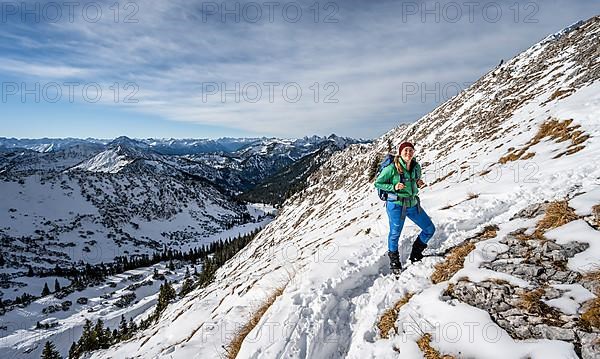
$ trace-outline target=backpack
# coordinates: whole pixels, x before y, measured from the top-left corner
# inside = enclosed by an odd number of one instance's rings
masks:
[[[394,156],[393,155],[388,153],[381,162],[379,166],[378,170],[376,174],[376,179],[383,170],[385,168],[389,165],[394,163]],[[391,192],[385,191],[381,189],[377,189],[377,193],[379,198],[383,201],[387,201],[388,200],[388,196],[389,194],[396,195]],[[405,173],[401,172],[399,173],[400,177],[400,180],[403,184],[405,181],[404,174]]]

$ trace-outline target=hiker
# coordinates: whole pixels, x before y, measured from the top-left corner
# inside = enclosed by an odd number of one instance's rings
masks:
[[[414,241],[409,259],[414,263],[421,260],[428,241],[434,234],[435,228],[429,216],[421,207],[418,192],[425,184],[421,178],[421,168],[414,157],[415,151],[413,144],[409,142],[403,142],[399,148],[397,156],[393,156],[391,163],[381,170],[375,181],[375,187],[381,191],[385,191],[386,207],[390,228],[388,238],[388,254],[390,261],[390,267],[393,273],[399,273],[402,268],[398,251],[398,242],[406,216],[421,228],[421,232]]]

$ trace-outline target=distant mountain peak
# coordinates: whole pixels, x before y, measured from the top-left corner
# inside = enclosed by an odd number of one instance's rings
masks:
[[[148,149],[149,145],[146,143],[142,141],[134,139],[132,139],[126,136],[121,136],[116,138],[108,144],[108,147],[112,148],[118,146],[122,146],[141,149]]]

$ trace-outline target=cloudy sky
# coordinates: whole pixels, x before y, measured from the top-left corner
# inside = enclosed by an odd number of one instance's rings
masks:
[[[1,137],[85,137],[108,138],[124,135],[135,137],[178,137],[267,136],[298,137],[315,134],[374,138],[402,122],[413,122],[505,60],[509,59],[548,35],[577,21],[600,13],[599,2],[590,0],[526,1],[365,1],[347,0],[329,1],[215,2],[184,0],[114,0],[106,1],[55,2],[2,2],[0,16]]]

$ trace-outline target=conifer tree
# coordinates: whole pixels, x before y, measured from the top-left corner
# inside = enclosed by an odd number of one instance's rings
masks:
[[[193,282],[190,278],[186,278],[183,283],[180,290],[179,295],[180,297],[184,297],[187,294],[193,290]]]
[[[100,319],[98,319],[96,324],[94,327],[93,332],[96,336],[97,340],[97,346],[91,350],[93,350],[99,348],[108,348],[108,347],[110,343],[110,336],[107,337],[106,334],[103,321]]]
[[[92,326],[92,322],[87,318],[83,328],[83,332],[81,338],[79,339],[79,343],[78,348],[79,347],[81,353],[91,351],[97,348],[97,344],[98,342],[96,333]]]
[[[50,291],[47,283],[45,283],[44,287],[41,293],[41,296],[46,296],[50,294]]]
[[[119,334],[121,339],[127,338],[129,330],[127,321],[125,319],[124,315],[122,315],[121,318],[119,326]]]
[[[171,284],[167,280],[163,283],[160,288],[158,300],[154,315],[157,321],[160,315],[168,305],[170,301],[176,298],[176,293]]]
[[[49,341],[46,341],[44,348],[42,352],[41,359],[63,359],[53,343]]]
[[[71,359],[75,359],[79,357],[79,352],[78,345],[74,342],[73,342],[69,350],[68,358]]]
[[[133,319],[134,318],[130,318],[129,325],[128,329],[130,334],[132,334],[138,330],[138,326],[137,325]]]

